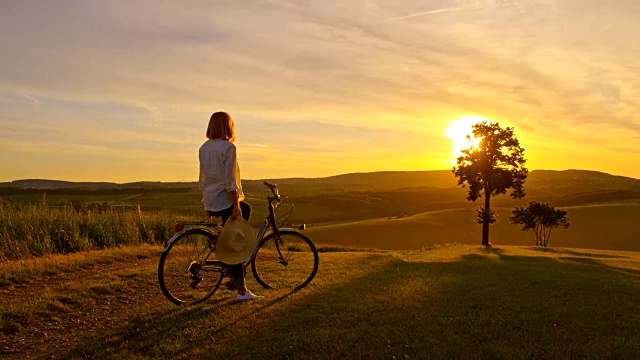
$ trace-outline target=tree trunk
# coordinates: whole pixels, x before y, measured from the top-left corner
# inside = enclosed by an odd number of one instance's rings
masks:
[[[544,246],[547,247],[548,243],[551,233],[552,227],[550,227],[548,231],[548,232],[545,237],[545,241]]]
[[[484,218],[482,232],[482,245],[487,246],[491,246],[489,239],[489,228],[491,219],[490,200],[490,192],[485,186],[484,195],[485,200],[484,211]]]

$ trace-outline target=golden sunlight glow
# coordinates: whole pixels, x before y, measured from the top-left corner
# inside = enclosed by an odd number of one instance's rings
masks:
[[[478,116],[464,116],[459,119],[453,120],[450,124],[445,133],[445,135],[453,141],[453,150],[454,158],[453,162],[455,163],[455,159],[462,155],[462,150],[471,148],[478,145],[480,139],[473,138],[472,131],[472,126],[477,123],[484,121],[491,122],[491,120]],[[467,135],[471,137],[471,139],[467,139]]]

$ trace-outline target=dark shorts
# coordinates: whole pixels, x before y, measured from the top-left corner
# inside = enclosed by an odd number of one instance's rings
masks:
[[[238,264],[229,266],[229,273],[231,280],[225,284],[229,290],[239,290],[245,288],[245,277],[246,271],[243,264]],[[218,211],[207,211],[207,215],[221,218],[223,226],[231,216],[233,211],[233,206],[226,209]],[[251,206],[247,203],[241,200],[240,205],[243,218],[248,221],[251,213]]]
[[[221,218],[223,226],[225,224],[229,217],[231,217],[233,210],[233,206],[226,209],[218,211],[206,211],[209,216],[217,217]],[[251,211],[251,206],[247,203],[241,200],[240,205],[243,218],[248,221],[250,217]]]

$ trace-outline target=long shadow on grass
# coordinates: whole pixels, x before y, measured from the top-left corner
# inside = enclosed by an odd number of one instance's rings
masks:
[[[232,321],[226,323],[212,331],[210,334],[214,336],[227,330],[247,320],[255,315],[255,313],[264,311],[279,303],[297,291],[291,291],[274,299],[264,300],[256,300],[259,305],[254,313],[247,313],[239,317]],[[236,302],[234,305],[242,305]]]
[[[609,266],[596,259],[600,258],[604,259],[625,258],[631,258],[627,256],[623,256],[602,254],[596,254],[566,250],[562,250],[546,248],[542,250],[539,248],[529,248],[529,250],[571,255],[575,256],[560,257],[556,258],[559,260],[578,263],[583,265],[600,267],[615,272],[621,272],[633,275],[640,275],[640,270]],[[523,256],[516,256],[504,255],[505,251],[503,249],[492,247],[488,247],[480,249],[480,253],[488,254],[492,254],[498,257],[502,260],[514,260]],[[465,257],[466,260],[480,259],[482,255],[474,254],[470,254]]]
[[[97,347],[100,343],[115,357],[186,358],[392,358],[544,358],[631,358],[640,352],[640,334],[637,329],[640,318],[637,309],[640,305],[640,282],[637,277],[615,271],[611,267],[596,261],[588,264],[562,261],[544,257],[506,256],[502,250],[493,248],[466,255],[458,262],[432,262],[429,252],[410,262],[391,256],[371,255],[366,266],[349,266],[342,277],[332,276],[294,296],[280,296],[263,306],[252,303],[249,307],[230,302],[181,310],[133,319],[119,334],[73,349],[68,355],[97,356],[106,354]]]
[[[540,252],[549,253],[556,253],[587,257],[596,258],[629,258],[628,256],[616,255],[605,254],[601,254],[586,252],[581,252],[564,249],[558,249],[542,247],[530,247],[529,250]]]
[[[225,298],[218,298],[210,300],[203,304],[176,307],[163,313],[147,315],[134,318],[124,327],[120,333],[107,338],[97,339],[78,348],[72,349],[60,358],[72,358],[76,357],[91,358],[104,356],[108,353],[121,351],[123,347],[123,341],[128,354],[148,355],[153,353],[157,353],[153,358],[160,357],[176,358],[181,354],[195,348],[202,347],[200,341],[204,341],[201,335],[206,334],[208,342],[215,343],[215,337],[242,323],[247,321],[258,313],[266,310],[282,301],[296,291],[291,291],[274,299],[262,300],[257,300],[252,303],[256,306],[253,312],[237,312],[245,303],[234,301],[235,295]],[[174,343],[171,352],[157,352],[162,342],[177,337],[183,340]]]
[[[570,257],[557,257],[558,260],[577,263],[588,266],[595,266],[616,272],[625,273],[634,276],[640,276],[640,270],[617,267],[605,265],[597,258],[604,259],[630,258],[631,257],[625,256],[602,254],[596,254],[584,252],[580,252],[563,249],[558,249],[544,248],[544,251],[540,248],[529,248],[529,250],[555,253],[562,254],[575,255]],[[482,249],[482,252],[486,253],[495,254],[505,261],[515,257],[504,254],[504,250],[497,248],[490,247]]]

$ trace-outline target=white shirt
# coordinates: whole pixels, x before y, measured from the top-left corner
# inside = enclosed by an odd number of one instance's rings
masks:
[[[203,197],[202,202],[206,211],[218,211],[226,209],[232,206],[233,202],[229,194],[232,191],[237,191],[239,201],[244,199],[241,183],[240,173],[237,158],[235,145],[227,140],[220,139],[210,140],[205,142],[199,149],[200,172],[199,179],[199,186],[203,193]]]

